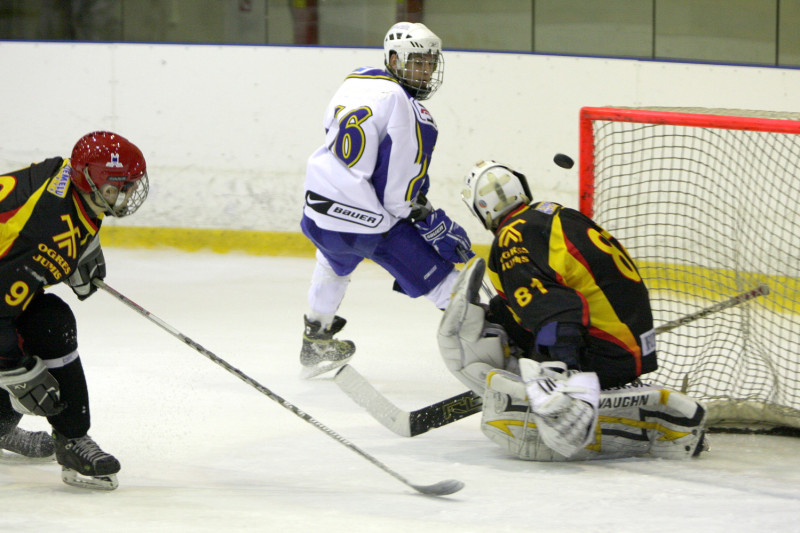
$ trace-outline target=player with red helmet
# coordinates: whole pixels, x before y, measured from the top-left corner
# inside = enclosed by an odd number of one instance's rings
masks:
[[[147,197],[148,183],[145,159],[138,148],[122,136],[107,131],[97,131],[84,136],[76,143],[70,159],[55,157],[0,176],[0,390],[0,448],[31,457],[55,455],[62,468],[62,480],[71,485],[110,490],[117,487],[116,473],[121,469],[116,458],[102,450],[88,435],[90,417],[87,385],[78,352],[75,316],[66,302],[45,288],[66,281],[82,301],[97,289],[91,280],[105,278],[106,268],[98,234],[104,216],[124,217],[136,211]],[[46,416],[53,429],[52,439],[46,432],[28,432],[17,427],[22,413]]]

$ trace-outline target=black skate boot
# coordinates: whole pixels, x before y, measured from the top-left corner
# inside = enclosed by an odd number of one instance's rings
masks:
[[[323,330],[319,322],[311,321],[304,315],[305,328],[303,336],[303,342],[300,357],[300,361],[303,366],[301,377],[308,379],[345,365],[356,351],[353,341],[333,339],[333,336],[343,328],[347,321],[337,315],[328,329]]]
[[[115,457],[105,452],[87,435],[77,438],[69,439],[54,431],[53,435],[56,459],[62,467],[62,479],[66,484],[78,487],[105,490],[114,490],[119,486],[116,474],[120,469],[120,464]]]
[[[55,449],[53,441],[49,434],[43,431],[35,432],[28,431],[15,426],[11,431],[0,437],[0,460],[6,460],[10,462],[31,460],[40,461],[52,461]],[[5,453],[6,450],[14,454]]]

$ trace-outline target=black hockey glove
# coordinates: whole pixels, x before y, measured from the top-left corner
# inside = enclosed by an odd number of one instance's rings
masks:
[[[103,279],[106,275],[106,269],[104,257],[102,249],[100,245],[99,236],[95,236],[80,258],[77,266],[72,275],[68,278],[68,282],[74,293],[78,296],[79,300],[84,300],[93,294],[98,289],[92,282],[93,279]]]
[[[65,404],[60,400],[60,390],[58,382],[49,372],[40,358],[36,357],[29,359],[30,369],[25,366],[10,370],[0,371],[0,388],[5,389],[10,395],[12,404],[15,410],[24,414],[30,414],[42,416],[52,416],[58,414],[65,408]]]

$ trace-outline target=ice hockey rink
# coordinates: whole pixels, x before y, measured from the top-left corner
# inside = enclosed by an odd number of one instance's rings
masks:
[[[479,432],[479,414],[413,438],[398,437],[377,423],[342,393],[331,379],[300,380],[298,356],[307,286],[314,265],[311,259],[108,248],[108,284],[213,353],[329,427],[415,484],[429,484],[455,477],[467,486],[449,497],[422,496],[102,291],[81,304],[65,286],[55,288],[76,310],[81,355],[89,383],[92,405],[92,438],[121,461],[120,488],[111,492],[86,491],[62,484],[58,464],[0,464],[0,531],[118,532],[246,532],[519,532],[800,531],[800,440],[788,437],[714,434],[710,452],[695,460],[680,462],[645,458],[558,464],[531,463],[510,458]],[[356,272],[340,312],[349,322],[341,337],[354,339],[358,348],[352,364],[384,394],[405,410],[416,409],[464,391],[464,387],[447,372],[437,352],[435,334],[441,313],[424,299],[413,300],[391,291],[392,279],[373,263],[363,263]],[[45,420],[26,416],[20,425],[29,429],[46,429]]]

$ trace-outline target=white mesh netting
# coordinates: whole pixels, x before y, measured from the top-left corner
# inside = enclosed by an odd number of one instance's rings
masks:
[[[800,115],[728,110],[638,110],[618,108],[606,115],[602,108],[586,108],[583,115],[582,154],[590,143],[594,166],[582,164],[582,195],[589,195],[594,219],[618,238],[637,261],[650,290],[656,326],[687,315],[767,282],[770,294],[658,335],[659,370],[646,378],[686,392],[709,405],[711,425],[754,428],[774,426],[800,427]]]

